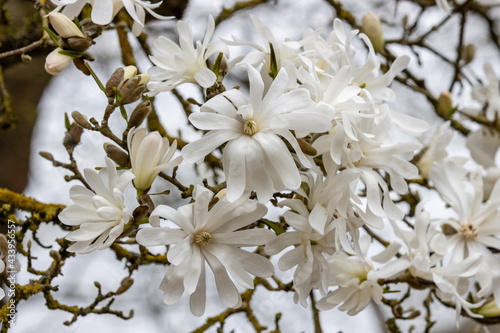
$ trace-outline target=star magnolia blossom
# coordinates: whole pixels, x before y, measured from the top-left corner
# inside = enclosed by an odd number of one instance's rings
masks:
[[[265,252],[270,255],[276,254],[293,245],[295,247],[281,256],[278,262],[278,266],[281,270],[285,271],[297,266],[294,273],[293,280],[294,289],[296,290],[295,301],[299,300],[304,307],[307,307],[307,298],[312,288],[318,288],[323,295],[325,295],[328,287],[329,266],[323,254],[333,254],[335,250],[334,231],[334,225],[330,223],[331,218],[324,207],[318,203],[310,213],[302,201],[295,199],[290,199],[279,203],[283,206],[289,206],[298,213],[288,211],[283,214],[285,220],[294,230],[280,234],[275,240],[266,246]]]
[[[493,189],[489,200],[483,203],[483,181],[479,170],[472,173],[469,180],[473,190],[472,195],[466,191],[466,170],[453,160],[446,160],[441,164],[434,164],[430,170],[430,178],[432,182],[444,201],[451,207],[459,217],[440,220],[440,222],[448,239],[448,250],[451,254],[450,263],[454,264],[459,263],[471,256],[478,254],[482,256],[484,263],[477,277],[482,289],[479,293],[480,297],[492,291],[496,300],[500,303],[500,264],[489,248],[500,250],[500,181],[496,183]]]
[[[474,99],[480,103],[485,107],[485,115],[488,120],[491,121],[495,120],[498,116],[500,112],[500,85],[495,72],[490,64],[486,63],[484,66],[484,71],[488,81],[488,86],[477,86],[473,88],[472,95],[473,99]]]
[[[363,235],[359,241],[361,254],[358,256],[348,256],[343,252],[328,257],[330,269],[330,277],[329,284],[333,286],[338,286],[338,289],[330,292],[316,304],[317,308],[321,310],[327,310],[339,305],[338,310],[345,311],[350,315],[355,315],[364,309],[369,304],[372,299],[377,304],[381,303],[383,292],[382,286],[377,283],[378,279],[385,279],[393,277],[399,274],[406,269],[407,265],[397,262],[390,262],[379,269],[375,269],[373,262],[366,255],[371,243],[371,238],[367,235]],[[393,257],[392,253],[389,249],[383,251],[375,256],[380,262],[384,263]]]
[[[104,249],[110,246],[117,237],[122,233],[124,225],[128,222],[131,215],[130,209],[124,205],[124,199],[123,192],[126,187],[135,176],[129,171],[124,172],[118,177],[116,169],[111,160],[106,157],[106,167],[101,169],[98,173],[91,169],[84,169],[85,178],[92,190],[90,190],[85,187],[78,185],[71,187],[70,192],[70,197],[74,204],[67,207],[58,215],[62,223],[71,226],[79,226],[79,229],[73,231],[66,236],[66,240],[76,242],[68,248],[68,251],[79,253],[88,253],[98,249]]]
[[[439,290],[438,296],[444,301],[451,301],[456,303],[457,325],[462,308],[472,317],[480,317],[469,309],[480,307],[483,302],[475,304],[468,302],[459,294],[465,291],[458,288],[464,285],[464,278],[470,278],[475,276],[481,268],[482,262],[480,253],[468,257],[464,260],[456,263],[450,263],[444,259],[448,254],[448,241],[445,237],[439,230],[439,226],[431,222],[429,214],[423,210],[424,202],[420,202],[416,207],[414,229],[402,229],[394,221],[390,221],[397,237],[404,242],[403,246],[405,253],[398,258],[392,265],[398,265],[408,269],[413,276],[430,281],[434,282]],[[390,246],[390,251],[395,255],[401,247],[399,243],[393,242]],[[459,278],[463,278],[459,287]],[[460,288],[468,292],[466,288]]]
[[[302,152],[295,136],[289,131],[312,132],[321,132],[331,128],[330,119],[326,114],[330,109],[314,106],[307,90],[301,88],[286,92],[285,90],[289,80],[285,69],[280,71],[267,92],[264,95],[264,83],[259,73],[255,68],[248,66],[250,89],[250,98],[248,99],[238,90],[227,91],[211,99],[202,106],[201,112],[191,114],[188,119],[197,129],[210,131],[204,137],[185,146],[181,152],[187,162],[201,162],[204,157],[222,144],[227,143],[223,151],[222,161],[227,183],[227,195],[229,201],[234,201],[245,193],[249,194],[252,189],[256,191],[259,202],[267,202],[275,191],[298,189],[301,183],[301,178],[293,157],[282,138],[288,141],[294,149],[299,160],[306,166],[312,165]]]
[[[207,67],[207,59],[216,54],[223,53],[227,55],[229,54],[227,47],[223,42],[210,42],[215,26],[213,17],[209,15],[207,30],[203,42],[197,41],[196,48],[193,44],[193,36],[191,26],[188,22],[178,21],[177,25],[180,47],[168,38],[161,36],[153,42],[157,51],[154,56],[150,56],[151,61],[156,65],[148,71],[153,81],[165,81],[160,83],[152,83],[148,86],[157,92],[168,91],[184,83],[196,83],[205,88],[212,86],[216,81],[217,75]]]
[[[182,162],[182,155],[172,160],[177,147],[177,142],[175,139],[170,147],[168,138],[163,138],[157,131],[147,134],[146,129],[140,129],[134,132],[133,129],[129,131],[127,142],[130,156],[132,171],[135,176],[133,183],[137,189],[145,190],[149,188],[154,180],[161,171],[168,168],[172,168],[178,165]]]
[[[145,19],[145,10],[157,19],[171,19],[175,17],[166,17],[156,14],[152,9],[158,8],[162,2],[152,3],[150,1],[136,0],[53,0],[50,1],[57,6],[55,11],[60,11],[71,19],[79,15],[81,11],[86,4],[91,4],[92,7],[91,18],[93,22],[99,25],[108,25],[121,8],[125,7],[128,13],[134,21],[132,32],[137,36],[141,33],[144,27]]]
[[[194,194],[195,203],[182,206],[177,210],[161,204],[150,215],[150,222],[153,227],[140,229],[136,238],[139,244],[146,246],[163,245],[170,245],[167,258],[171,264],[160,286],[164,293],[163,300],[166,304],[174,304],[185,291],[190,294],[190,306],[193,314],[200,316],[204,313],[206,297],[205,274],[205,262],[209,265],[214,274],[218,293],[223,303],[228,307],[236,308],[241,305],[241,298],[233,280],[245,288],[253,290],[253,279],[248,273],[261,277],[270,277],[274,271],[273,265],[263,256],[242,250],[239,246],[251,246],[264,245],[273,240],[275,236],[274,232],[266,229],[255,229],[239,230],[263,217],[268,210],[265,206],[254,201],[242,199],[231,204],[224,198],[208,209],[213,196],[212,192],[198,185]],[[180,229],[160,227],[160,218],[167,219],[180,227]]]

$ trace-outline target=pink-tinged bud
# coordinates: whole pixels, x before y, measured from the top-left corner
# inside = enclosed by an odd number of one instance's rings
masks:
[[[62,14],[58,12],[52,12],[48,14],[51,25],[61,38],[67,38],[76,36],[84,38],[85,37],[82,32],[69,18]]]
[[[70,56],[59,53],[62,49],[58,47],[49,54],[46,59],[45,65],[45,69],[49,74],[53,75],[57,75],[60,73],[69,65],[73,58]]]

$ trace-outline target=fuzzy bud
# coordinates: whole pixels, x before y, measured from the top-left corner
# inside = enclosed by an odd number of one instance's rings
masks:
[[[465,63],[466,64],[470,63],[474,58],[475,56],[475,52],[476,48],[474,44],[468,44],[464,46],[462,50],[462,58],[464,59]]]
[[[441,115],[446,119],[451,119],[455,110],[453,108],[453,103],[451,95],[449,91],[443,91],[437,100],[436,112],[440,115]]]
[[[75,36],[85,38],[82,32],[69,18],[62,14],[58,12],[52,12],[48,14],[51,25],[61,38],[67,38]]]
[[[58,47],[49,54],[46,59],[45,66],[45,70],[51,75],[57,75],[63,71],[71,62],[74,59],[70,56],[59,53],[63,49]]]
[[[124,78],[125,72],[124,68],[121,67],[116,69],[107,82],[105,87],[106,91],[106,95],[109,97],[114,97],[115,92],[113,88],[115,88],[122,82]]]
[[[130,162],[127,154],[122,150],[116,146],[110,143],[104,143],[103,147],[108,157],[120,166],[130,168]]]
[[[122,99],[122,104],[128,104],[138,100],[146,89],[146,84],[142,83],[144,79],[140,74],[131,78],[127,79],[118,87],[118,91]]]
[[[308,143],[302,139],[297,139],[299,146],[304,154],[311,156],[315,156],[318,154],[316,149]]]
[[[91,46],[93,42],[91,38],[87,37],[87,38],[77,36],[73,36],[63,40],[67,44],[68,48],[74,51],[83,53],[84,52]]]
[[[86,116],[77,111],[73,111],[71,115],[72,115],[72,117],[77,124],[83,128],[87,129],[91,129],[92,127],[90,123],[88,121]]]
[[[385,42],[383,34],[382,26],[380,20],[378,16],[372,13],[368,13],[363,16],[362,21],[362,30],[369,38],[373,45],[375,51],[382,54],[384,53]]]
[[[152,108],[151,106],[151,102],[149,101],[145,101],[138,104],[130,116],[128,123],[128,127],[129,129],[133,127],[139,127],[150,112]]]
[[[54,158],[52,154],[47,152],[42,151],[38,153],[40,154],[39,155],[44,158],[50,161],[54,161]]]
[[[132,285],[134,281],[133,279],[129,277],[125,277],[121,282],[121,284],[117,291],[116,292],[117,295],[121,294],[127,291]]]
[[[72,149],[77,146],[80,142],[81,136],[83,132],[83,128],[81,127],[76,123],[72,123],[70,129],[70,131],[66,133],[63,140],[63,144],[66,149]]]

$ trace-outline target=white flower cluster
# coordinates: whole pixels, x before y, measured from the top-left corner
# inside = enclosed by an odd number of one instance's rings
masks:
[[[144,28],[146,11],[157,19],[171,19],[174,17],[164,17],[154,12],[153,9],[158,8],[162,2],[154,3],[144,0],[51,0],[51,2],[57,6],[55,11],[60,11],[71,19],[79,15],[85,5],[90,4],[92,7],[91,18],[94,23],[100,25],[109,25],[120,9],[125,8],[127,12],[134,21],[132,32],[138,37]]]
[[[425,122],[391,109],[387,103],[396,97],[389,85],[408,65],[409,57],[401,56],[385,66],[387,72],[381,75],[381,63],[368,37],[356,30],[346,31],[342,22],[336,18],[331,32],[324,38],[321,31],[307,30],[301,40],[278,42],[268,28],[251,16],[262,44],[246,42],[234,36],[229,40],[211,41],[215,23],[210,16],[204,40],[194,43],[190,23],[178,21],[179,45],[163,36],[155,40],[156,54],[150,57],[155,66],[150,71],[154,93],[165,92],[185,83],[196,83],[207,91],[222,85],[224,71],[245,70],[249,81],[248,93],[240,89],[221,90],[188,117],[192,125],[205,133],[203,137],[184,146],[179,158],[172,160],[177,144],[171,145],[158,134],[132,129],[128,136],[128,151],[132,169],[119,177],[110,159],[99,175],[89,169],[85,173],[90,188],[74,187],[70,195],[75,204],[65,209],[59,217],[64,224],[81,226],[67,237],[76,242],[69,250],[84,253],[109,246],[120,235],[131,216],[130,209],[124,206],[123,193],[126,184],[132,182],[140,194],[145,194],[161,170],[177,166],[182,161],[202,163],[207,155],[220,148],[226,188],[218,195],[199,185],[193,187],[193,202],[175,209],[164,205],[157,206],[149,215],[149,227],[140,228],[135,238],[143,246],[169,245],[167,256],[170,266],[160,286],[167,304],[175,303],[185,291],[189,294],[192,313],[201,316],[205,310],[205,263],[213,271],[221,300],[227,307],[240,307],[241,299],[234,282],[245,288],[253,288],[252,276],[269,277],[274,273],[273,264],[259,253],[253,253],[241,247],[263,246],[266,255],[283,253],[278,262],[279,270],[293,270],[295,300],[305,306],[312,290],[317,290],[323,297],[316,305],[321,309],[336,307],[354,316],[372,301],[382,302],[384,281],[403,276],[435,284],[440,298],[477,317],[470,309],[482,306],[481,300],[474,304],[463,297],[474,278],[482,287],[476,296],[483,299],[492,295],[500,301],[500,265],[489,249],[500,249],[500,186],[498,182],[489,191],[489,199],[483,202],[483,181],[479,171],[468,176],[459,159],[447,156],[445,147],[452,140],[446,123],[412,164],[413,154],[424,146],[414,139],[428,128]],[[404,211],[393,200],[409,191],[407,180],[419,178],[419,167],[455,214],[455,218],[433,220],[421,204],[417,207],[412,228],[403,227]],[[249,227],[267,214],[266,205],[273,198],[277,200],[287,227],[281,230]],[[371,255],[371,239],[363,230],[379,230],[390,227],[398,238],[378,255]],[[109,22],[113,4],[123,5],[128,9],[134,3],[139,13],[145,1],[109,1],[105,10],[93,9],[93,18]],[[251,47],[250,53],[230,60],[229,48],[240,46]],[[391,135],[396,129],[410,135],[408,143],[395,140]],[[475,92],[485,100],[497,98],[499,85],[490,80],[496,95]],[[86,1],[60,1],[67,11]],[[360,40],[369,51],[365,59],[359,57]],[[289,193],[288,199],[279,201],[276,192]],[[486,111],[488,117],[498,110]]]

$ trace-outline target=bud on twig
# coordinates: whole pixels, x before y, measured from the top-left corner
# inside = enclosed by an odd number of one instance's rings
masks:
[[[40,154],[39,155],[46,159],[50,161],[54,161],[54,159],[53,155],[47,152],[42,151],[38,153]]]
[[[45,66],[45,70],[51,75],[56,75],[60,73],[70,64],[73,59],[71,56],[65,55],[58,52],[63,51],[63,48],[58,47],[49,54],[46,59]]]
[[[385,41],[384,39],[382,27],[380,20],[378,16],[372,13],[368,13],[363,16],[362,21],[362,30],[369,38],[373,45],[375,51],[379,53],[384,54]]]
[[[138,100],[146,89],[146,84],[148,83],[150,78],[148,74],[141,74],[125,80],[117,89],[119,93],[122,98],[122,104],[128,104]]]
[[[84,52],[91,46],[93,42],[91,38],[87,37],[72,36],[72,37],[62,39],[65,44],[67,44],[68,48],[74,51],[83,53]]]
[[[86,38],[82,32],[74,23],[74,22],[64,15],[58,12],[53,12],[48,14],[50,22],[52,26],[59,36],[63,38],[67,38],[77,36],[77,37]]]
[[[83,128],[87,129],[91,129],[92,127],[90,123],[88,121],[86,116],[77,111],[73,111],[72,113],[72,117],[77,124]]]
[[[130,116],[127,127],[130,128],[135,127],[139,127],[150,112],[152,108],[151,106],[151,102],[149,101],[144,101],[139,104],[136,107]]]
[[[130,162],[127,154],[122,150],[116,146],[110,143],[104,143],[104,145],[103,146],[107,156],[120,166],[126,168],[130,168]]]
[[[471,62],[474,59],[475,55],[475,49],[476,49],[474,44],[466,44],[462,49],[462,59],[464,59],[465,64],[467,64]]]
[[[65,136],[63,140],[63,144],[66,149],[72,149],[78,145],[80,143],[81,135],[83,132],[83,128],[76,123],[75,122],[71,124],[70,131],[66,132]]]
[[[132,285],[134,281],[133,279],[129,277],[125,277],[121,282],[121,284],[117,291],[116,292],[117,295],[119,295],[127,291]]]
[[[107,82],[105,87],[106,91],[106,95],[109,97],[114,97],[115,93],[113,88],[115,88],[123,81],[125,72],[124,68],[121,67],[116,69]]]
[[[444,117],[446,119],[451,119],[455,110],[453,107],[452,102],[453,104],[451,95],[449,91],[443,91],[437,100],[436,112],[440,115]]]

